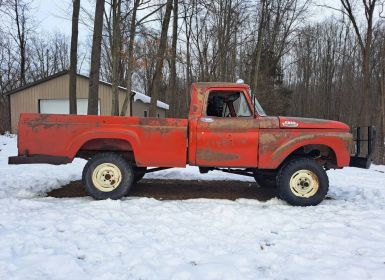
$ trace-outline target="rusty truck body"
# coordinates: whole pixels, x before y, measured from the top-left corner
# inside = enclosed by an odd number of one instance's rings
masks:
[[[191,101],[188,119],[123,117],[114,116],[21,114],[18,130],[18,156],[8,158],[10,164],[44,163],[55,164],[69,164],[76,156],[89,160],[83,171],[83,183],[89,194],[97,199],[117,199],[127,195],[132,184],[141,179],[145,173],[173,167],[198,166],[203,174],[213,169],[255,177],[258,183],[277,187],[280,197],[293,205],[316,205],[322,201],[328,190],[328,180],[325,170],[350,166],[366,168],[370,166],[372,150],[373,128],[369,128],[368,148],[364,156],[356,153],[360,146],[360,142],[354,142],[349,126],[340,122],[328,120],[291,117],[267,116],[246,84],[226,83],[194,83],[191,89]]]

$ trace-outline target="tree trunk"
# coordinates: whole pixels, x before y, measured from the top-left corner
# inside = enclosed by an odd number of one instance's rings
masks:
[[[21,15],[20,12],[20,5],[19,1],[15,1],[14,3],[15,21],[16,21],[17,33],[19,50],[20,60],[20,85],[22,86],[26,84],[26,25],[26,21],[24,11],[21,11]]]
[[[78,52],[77,54],[78,44],[78,26],[79,20],[80,4],[80,0],[73,0],[73,8],[72,23],[71,46],[70,60],[69,79],[69,110],[70,114],[77,114],[77,98],[76,89],[77,67],[77,58]]]
[[[360,116],[359,122],[360,126],[366,126],[370,125],[371,120],[370,116],[371,112],[369,109],[369,105],[371,97],[371,83],[370,64],[369,49],[366,49],[366,48],[361,51],[363,52],[362,57],[363,62],[362,63],[362,90],[360,110],[359,114]]]
[[[149,111],[149,117],[156,117],[157,107],[158,91],[159,91],[162,78],[163,62],[166,48],[167,40],[167,33],[169,25],[172,7],[173,0],[167,0],[166,9],[162,25],[160,40],[160,42],[156,57],[156,61],[155,72],[152,81],[150,90],[151,94],[151,101]]]
[[[184,14],[184,22],[186,41],[185,47],[186,51],[186,88],[185,93],[183,97],[183,106],[179,105],[178,108],[178,116],[185,116],[188,111],[190,102],[190,96],[192,79],[192,75],[191,50],[191,46],[192,26],[192,22],[193,18],[194,10],[188,15],[187,13],[188,11],[187,3],[183,3],[184,7],[183,6]],[[192,4],[193,8],[194,9],[194,1]]]
[[[112,100],[111,115],[115,116],[119,115],[119,70],[120,48],[120,14],[121,0],[113,0],[112,7],[113,12],[113,16],[112,29],[113,29],[112,36],[112,52],[111,50],[112,56]]]
[[[130,29],[129,43],[127,53],[127,87],[126,94],[120,115],[124,117],[127,113],[128,105],[131,101],[132,83],[133,58],[133,48],[135,39],[136,27],[136,17],[137,11],[140,1],[141,0],[135,0],[134,5],[132,12],[133,13],[131,18]],[[130,112],[131,117],[132,116],[132,112]]]
[[[353,10],[351,0],[340,0],[343,7],[343,12],[348,15],[350,21],[353,26],[360,47],[362,58],[362,86],[361,105],[359,115],[360,117],[358,121],[361,126],[368,126],[371,120],[370,115],[371,110],[369,108],[369,101],[371,97],[371,85],[370,62],[370,56],[372,51],[373,31],[373,25],[374,11],[378,0],[361,0],[364,8],[366,23],[366,28],[365,32],[360,31],[356,16],[354,14]]]
[[[171,53],[170,77],[170,81],[168,93],[167,102],[169,104],[168,117],[175,117],[177,96],[177,83],[176,62],[177,48],[178,26],[178,1],[180,0],[174,0],[173,15],[174,15],[173,22],[173,29]]]
[[[88,115],[98,115],[98,98],[99,76],[100,65],[101,49],[101,45],[103,26],[104,0],[97,0],[96,4],[94,24],[93,41],[92,45],[91,60],[90,74],[89,81],[89,87],[88,110]]]
[[[377,154],[375,159],[377,164],[385,164],[385,142],[384,144],[385,138],[385,44],[383,44],[381,52],[381,75],[379,83],[378,102],[378,111],[379,119],[377,129]]]
[[[267,5],[266,0],[262,0],[261,3],[261,10],[259,28],[258,26],[257,45],[255,51],[255,70],[252,85],[253,83],[254,94],[257,94],[258,86],[259,75],[260,67],[260,63],[262,51],[263,43],[263,34],[264,30],[265,18],[267,12],[266,7]]]

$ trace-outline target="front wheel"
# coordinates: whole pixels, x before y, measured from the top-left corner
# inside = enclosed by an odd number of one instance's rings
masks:
[[[119,155],[114,153],[101,153],[96,155],[89,160],[84,168],[82,178],[85,189],[89,195],[98,200],[107,199],[118,199],[127,195],[133,183],[134,173],[131,164],[125,159]]]
[[[277,177],[277,183],[279,196],[290,204],[296,206],[311,206],[317,205],[322,202],[328,192],[329,184],[327,174],[323,167],[319,165],[316,161],[310,158],[298,158],[290,161],[281,168]]]
[[[136,184],[138,182],[145,176],[147,169],[146,167],[133,167],[134,175],[133,183],[134,182]]]

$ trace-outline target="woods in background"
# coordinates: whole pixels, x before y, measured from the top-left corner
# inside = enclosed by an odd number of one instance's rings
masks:
[[[257,1],[237,0],[113,0],[109,1],[95,1],[92,12],[83,11],[81,21],[99,34],[77,53],[80,63],[77,67],[95,79],[90,79],[91,100],[97,100],[96,84],[99,78],[112,84],[112,115],[126,115],[132,88],[152,96],[150,116],[154,116],[156,98],[171,104],[168,117],[187,117],[191,83],[198,81],[216,81],[235,82],[239,77],[250,85],[269,115],[292,115],[340,120],[352,126],[375,124],[377,128],[377,139],[376,162],[384,161],[385,32],[385,19],[381,18],[382,0],[335,0],[334,7],[325,7],[334,12],[333,16],[312,20],[314,10],[325,1],[295,0],[261,0]],[[32,1],[22,0],[2,0],[0,4],[0,13],[10,21],[10,26],[0,26],[0,32],[5,35],[0,38],[0,84],[1,104],[6,104],[4,93],[24,84],[69,68],[70,39],[62,34],[54,34],[47,38],[35,33],[36,25],[31,8]],[[119,86],[127,87],[127,97],[120,105],[116,93]],[[90,102],[89,113],[97,113],[97,103]],[[93,17],[97,4],[105,9]],[[77,0],[67,13],[76,19],[76,13],[72,13]],[[96,51],[100,45],[100,60],[97,53],[91,56],[91,48]],[[87,58],[83,64],[85,52]]]

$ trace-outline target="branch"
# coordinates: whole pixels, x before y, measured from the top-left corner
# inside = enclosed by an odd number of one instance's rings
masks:
[[[347,16],[349,16],[346,12],[341,9],[337,8],[324,4],[320,5],[321,4],[316,4],[317,7],[327,8],[328,9],[340,12]]]
[[[137,24],[139,24],[143,22],[144,20],[157,12],[161,9],[166,5],[166,4],[167,3],[163,4],[153,11],[145,16],[139,20],[138,20]]]

